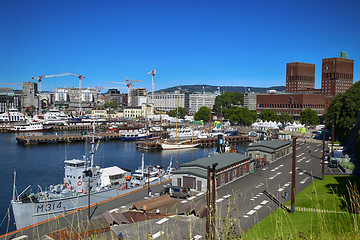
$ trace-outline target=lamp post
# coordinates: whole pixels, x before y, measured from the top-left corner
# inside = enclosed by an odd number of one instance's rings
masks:
[[[323,129],[323,142],[322,157],[322,180],[324,180],[324,173],[325,157],[325,126]]]
[[[218,164],[219,163],[213,163],[212,166],[212,200],[211,217],[211,228],[212,232],[211,233],[211,237],[210,239],[214,240],[215,238],[215,179],[216,171],[215,169]]]
[[[294,135],[293,137],[293,143],[292,163],[292,175],[291,192],[291,207],[290,211],[292,214],[295,210],[295,180],[296,158],[296,139],[297,139]]]

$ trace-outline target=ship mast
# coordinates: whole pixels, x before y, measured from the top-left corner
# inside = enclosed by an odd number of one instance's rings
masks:
[[[91,165],[89,166],[93,167],[94,157],[94,148],[95,132],[95,120],[93,123],[93,131],[92,135],[91,150]]]

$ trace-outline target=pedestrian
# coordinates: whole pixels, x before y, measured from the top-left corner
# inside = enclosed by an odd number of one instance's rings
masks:
[[[286,201],[287,197],[287,191],[285,191],[284,198]]]
[[[305,138],[305,142],[306,144],[306,140]]]

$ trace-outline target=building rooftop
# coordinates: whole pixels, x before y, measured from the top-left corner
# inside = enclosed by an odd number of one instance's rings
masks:
[[[221,169],[225,168],[234,164],[251,159],[249,158],[251,157],[236,153],[225,153],[221,154],[216,154],[209,157],[202,158],[186,163],[180,165],[180,170],[188,170],[188,167],[199,167],[207,170],[207,166],[211,167],[213,163],[218,163],[216,169],[220,170]]]
[[[259,143],[255,143],[249,144],[248,150],[249,149],[263,147],[272,149],[276,149],[289,145],[291,145],[291,142],[284,141],[280,140],[270,140],[268,141],[264,141]]]

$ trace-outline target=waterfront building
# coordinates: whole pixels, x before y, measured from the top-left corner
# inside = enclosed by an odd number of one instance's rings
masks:
[[[23,105],[23,109],[27,110],[28,111],[38,111],[39,107],[38,90],[38,84],[34,82],[25,82],[23,86],[23,98],[24,100]]]
[[[212,109],[215,103],[215,101],[217,94],[212,92],[208,92],[202,91],[204,92],[200,92],[188,94],[188,99],[186,96],[185,99],[185,108],[187,109],[188,113],[193,114],[199,110],[202,106]],[[188,105],[187,103],[188,100]]]
[[[253,143],[249,144],[247,151],[248,156],[252,158],[251,159],[255,160],[259,160],[264,162],[271,163],[287,155],[292,153],[292,144],[290,141],[276,140],[272,140],[268,141],[265,141],[257,143]]]
[[[180,93],[177,91],[169,93],[161,93],[149,94],[148,97],[148,103],[153,104],[154,108],[158,111],[163,111],[168,112],[171,110],[176,110],[178,106],[184,108],[185,108],[185,93]]]
[[[315,64],[296,62],[286,63],[286,92],[291,93],[297,93],[301,91],[302,90],[311,90],[315,88]]]
[[[21,102],[22,98],[21,93],[15,91],[11,88],[0,88],[0,113],[4,113],[7,112],[8,109],[16,109],[19,111],[21,111]]]
[[[124,114],[123,114],[125,118],[142,118],[146,116],[154,115],[154,106],[151,104],[142,104],[141,106],[137,107],[130,107],[124,108]]]
[[[321,86],[323,91],[323,94],[329,96],[335,96],[339,93],[343,93],[351,87],[353,83],[353,78],[354,60],[348,59],[347,54],[341,51],[341,58],[334,57],[336,58],[327,58],[322,60],[322,82]]]
[[[257,97],[256,99],[257,94],[253,92],[245,92],[244,95],[244,107],[248,108],[250,110],[256,110]]]
[[[123,113],[122,111],[118,112],[119,111],[115,111],[112,109],[107,109],[103,106],[99,106],[92,107],[91,114],[88,114],[88,116],[100,118],[105,119],[112,119],[121,118],[123,117]]]
[[[231,182],[248,174],[254,169],[254,161],[251,161],[249,156],[244,155],[236,153],[224,153],[220,154],[216,154],[208,157],[202,158],[186,163],[180,165],[178,170],[174,171],[172,174],[172,186],[175,186],[189,188],[192,190],[205,192],[207,189],[207,168],[208,166],[212,167],[213,164],[217,163],[216,170],[216,188],[221,187],[230,182]]]
[[[116,89],[109,89],[105,95],[105,104],[112,102],[114,102],[118,104],[118,106],[123,107],[127,106],[128,104],[128,94],[126,93],[120,93],[120,91]]]

